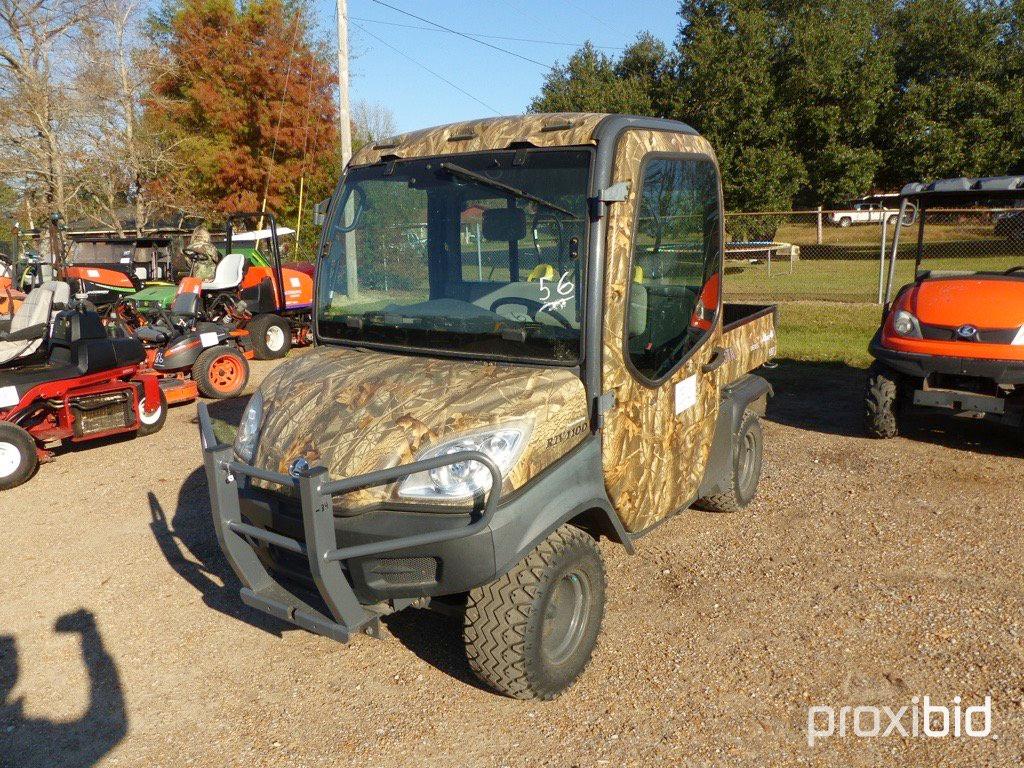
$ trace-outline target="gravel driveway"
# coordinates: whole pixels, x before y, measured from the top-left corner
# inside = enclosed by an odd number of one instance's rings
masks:
[[[553,703],[526,703],[502,698],[477,686],[461,653],[457,623],[419,610],[388,618],[383,641],[359,637],[346,646],[297,630],[245,607],[213,537],[192,405],[176,408],[160,435],[62,454],[31,482],[0,497],[0,762],[6,766],[473,766],[756,766],[809,764],[831,766],[1015,766],[1024,763],[1024,546],[1024,439],[972,425],[927,424],[910,437],[879,443],[858,436],[859,370],[785,362],[769,374],[780,394],[770,406],[763,488],[753,508],[738,516],[689,511],[643,538],[634,557],[603,543],[609,574],[609,606],[598,652],[581,683]],[[923,694],[946,705],[959,695],[965,707],[992,697],[994,734],[987,739],[831,736],[807,746],[808,705],[904,707]],[[245,400],[216,404],[220,418],[237,419]],[[254,381],[274,364],[254,363]]]

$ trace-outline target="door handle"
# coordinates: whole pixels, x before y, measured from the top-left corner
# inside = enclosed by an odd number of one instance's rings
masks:
[[[717,370],[732,360],[733,355],[731,349],[719,347],[715,349],[714,353],[707,363],[701,369],[701,373],[711,373]]]

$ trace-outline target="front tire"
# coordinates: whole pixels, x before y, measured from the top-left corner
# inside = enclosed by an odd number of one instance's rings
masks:
[[[842,217],[839,221],[839,226],[842,228],[849,228],[852,224],[852,219],[849,217]]]
[[[7,422],[0,422],[0,490],[10,489],[25,483],[32,475],[38,466],[38,458],[35,441],[29,433],[20,426]]]
[[[896,437],[899,433],[898,411],[899,407],[899,384],[886,369],[877,362],[870,367],[865,387],[863,416],[865,430],[869,436],[880,439],[888,439]]]
[[[244,356],[233,347],[217,346],[204,350],[197,358],[192,368],[192,375],[199,391],[204,397],[215,399],[224,399],[234,397],[240,394],[248,383],[249,373],[248,363]]]
[[[605,602],[605,570],[594,538],[575,526],[564,525],[551,534],[509,572],[495,581],[470,591],[464,621],[464,640],[468,661],[475,674],[489,686],[513,698],[550,700],[556,697],[576,681],[590,661],[602,624]]]
[[[254,352],[257,359],[264,360],[278,359],[286,356],[290,350],[292,341],[291,328],[288,322],[277,315],[268,314],[256,316],[249,325],[248,329]]]

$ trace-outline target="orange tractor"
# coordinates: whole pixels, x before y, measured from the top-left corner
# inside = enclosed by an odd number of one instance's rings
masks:
[[[131,300],[119,303],[115,309],[122,321],[147,345],[149,367],[161,377],[161,385],[170,403],[193,398],[196,392],[210,398],[225,398],[239,395],[248,381],[250,359],[276,359],[286,356],[291,347],[309,343],[312,300],[312,265],[281,265],[277,223],[268,213],[263,215],[269,222],[269,229],[234,234],[233,223],[240,218],[255,218],[259,214],[236,214],[228,218],[223,254],[218,258],[212,278],[189,276],[181,281],[169,310],[157,309],[150,311],[148,323]],[[260,252],[259,242],[269,241],[269,253]]]
[[[885,308],[881,326],[868,347],[875,360],[870,369],[864,397],[864,418],[867,434],[881,439],[897,436],[904,418],[913,410],[991,420],[1019,428],[1024,424],[1024,247],[1019,240],[1000,234],[997,218],[987,262],[999,262],[999,268],[987,271],[947,272],[921,268],[925,253],[926,213],[929,209],[1012,203],[1024,199],[1024,176],[978,179],[961,178],[909,185],[902,190],[900,221],[905,225],[917,215],[918,231],[914,281],[901,287],[890,302],[901,230],[898,226],[890,256]]]

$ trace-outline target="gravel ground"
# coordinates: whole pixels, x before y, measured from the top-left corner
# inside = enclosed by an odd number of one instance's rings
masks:
[[[213,536],[191,405],[174,409],[160,435],[64,454],[29,483],[0,497],[0,763],[13,766],[321,766],[653,766],[798,765],[853,766],[1020,765],[1024,760],[1022,476],[1024,441],[975,425],[925,424],[911,436],[878,443],[858,436],[859,371],[785,362],[770,374],[779,392],[766,425],[766,467],[759,498],[743,515],[687,512],[643,538],[634,557],[603,543],[609,574],[609,607],[598,651],[581,683],[553,703],[523,703],[494,695],[476,685],[461,654],[457,624],[421,610],[390,617],[381,642],[360,636],[346,647],[290,627],[245,607]],[[959,694],[965,706],[993,697],[993,738],[825,738],[812,748],[807,744],[807,706],[910,705],[912,696],[925,694],[946,705]],[[243,400],[216,405],[219,417],[237,420]],[[255,363],[257,381],[273,365]]]

